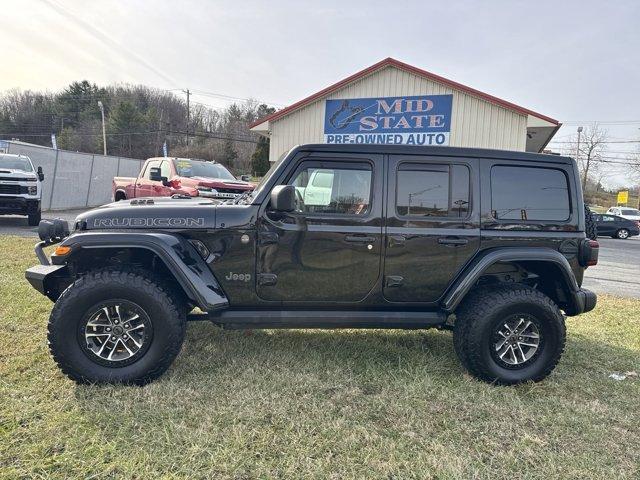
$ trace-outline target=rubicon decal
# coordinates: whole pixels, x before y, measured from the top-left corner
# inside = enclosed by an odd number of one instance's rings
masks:
[[[98,218],[94,220],[94,227],[109,227],[113,228],[128,227],[151,227],[168,228],[191,227],[205,227],[205,218],[178,217],[154,218],[130,217],[123,218]]]

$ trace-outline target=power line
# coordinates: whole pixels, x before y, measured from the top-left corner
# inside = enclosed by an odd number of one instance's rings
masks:
[[[609,140],[605,141],[598,142],[596,143],[603,144],[617,144],[636,143],[640,143],[640,140]],[[577,141],[556,141],[552,140],[548,143],[563,144],[577,144]]]
[[[218,98],[235,100],[250,101],[254,100],[259,102],[281,107],[283,107],[286,105],[275,102],[254,98],[249,98],[239,97],[223,94],[211,92],[200,90],[192,90],[195,94]]]

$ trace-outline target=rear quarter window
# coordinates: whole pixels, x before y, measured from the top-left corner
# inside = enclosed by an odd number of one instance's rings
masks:
[[[537,167],[503,166],[494,166],[491,171],[491,204],[492,216],[498,220],[523,221],[565,221],[569,219],[571,210],[567,177],[563,171],[558,169]]]

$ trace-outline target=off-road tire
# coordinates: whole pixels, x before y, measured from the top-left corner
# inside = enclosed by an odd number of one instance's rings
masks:
[[[619,229],[613,237],[619,239],[623,240],[628,239],[630,235],[628,230],[624,228],[620,229]]]
[[[164,373],[179,353],[184,339],[186,327],[186,310],[178,295],[166,284],[154,278],[152,273],[143,270],[115,268],[107,268],[90,272],[76,279],[58,298],[51,313],[48,328],[48,344],[54,360],[66,376],[79,383],[98,383],[143,385],[155,379]],[[147,350],[133,363],[123,366],[105,366],[96,361],[81,347],[78,332],[85,327],[82,320],[88,311],[102,302],[115,299],[122,299],[136,304],[148,315],[153,325],[153,334]]]
[[[587,237],[592,240],[597,240],[598,235],[597,231],[597,227],[593,213],[585,203],[584,207],[585,215],[585,233]]]
[[[555,303],[543,293],[522,284],[494,285],[479,288],[468,295],[456,312],[456,317],[453,336],[455,350],[463,366],[474,376],[484,381],[504,385],[516,384],[528,381],[540,381],[549,375],[556,366],[564,350],[566,335],[564,317]],[[491,353],[493,332],[503,319],[514,314],[523,314],[533,316],[540,325],[542,340],[540,351],[530,363],[514,369],[505,368],[496,362]]]
[[[38,212],[31,214],[28,215],[28,225],[31,226],[38,226],[41,220],[41,211],[38,211]]]

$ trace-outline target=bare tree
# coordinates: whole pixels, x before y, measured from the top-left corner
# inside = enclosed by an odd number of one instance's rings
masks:
[[[571,138],[570,143],[571,147],[565,153],[576,158],[581,173],[583,191],[586,190],[587,183],[597,185],[601,179],[605,177],[609,174],[604,167],[603,162],[603,157],[606,152],[608,136],[608,132],[600,127],[596,122],[595,124],[585,127],[581,134],[577,133]],[[592,177],[596,177],[592,183]]]

